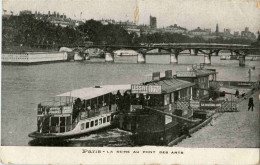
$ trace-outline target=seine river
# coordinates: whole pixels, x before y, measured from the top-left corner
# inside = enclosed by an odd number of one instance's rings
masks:
[[[173,70],[173,73],[179,70],[186,70],[189,65],[183,64],[169,64],[165,65],[161,64],[127,64],[105,63],[70,62],[66,62],[62,63],[56,63],[24,66],[14,65],[2,65],[2,76],[1,125],[2,138],[1,141],[2,145],[7,146],[22,146],[31,145],[29,143],[32,139],[28,138],[28,134],[36,130],[36,107],[38,103],[48,100],[51,100],[51,97],[64,92],[79,88],[88,87],[97,85],[137,83],[145,80],[144,76],[153,72],[158,71]],[[238,60],[226,60],[220,61],[218,57],[212,57],[212,65],[206,68],[216,68],[218,73],[217,78],[219,80],[235,80],[248,81],[248,71],[250,67],[256,66],[256,69],[252,71],[252,81],[256,81],[259,77],[260,69],[260,61],[246,61],[246,67],[238,67]],[[116,129],[107,130],[77,139],[70,139],[66,145],[67,146],[125,146],[131,145],[128,138],[130,133]]]

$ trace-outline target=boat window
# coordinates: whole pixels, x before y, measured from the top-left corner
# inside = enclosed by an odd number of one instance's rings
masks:
[[[85,129],[84,128],[84,123],[82,123],[81,126],[81,130]]]
[[[60,117],[60,126],[65,126],[65,117]]]
[[[110,104],[109,99],[109,94],[105,94],[107,95],[104,95],[104,101],[103,106],[106,106]]]
[[[162,106],[163,104],[163,102],[164,98],[162,96],[164,95],[149,95],[151,96],[150,101],[151,99],[150,103],[151,101],[152,106]]]
[[[115,104],[116,97],[117,96],[111,93],[110,94],[110,104]]]
[[[171,103],[174,103],[174,93],[171,93]]]
[[[91,106],[90,100],[86,100],[86,106],[87,110],[90,110],[91,108],[90,104]]]
[[[91,127],[95,126],[94,125],[94,121],[91,121]]]
[[[169,105],[170,103],[170,95],[169,94],[165,94],[164,97],[164,105]]]
[[[37,123],[38,128],[37,126],[38,129],[38,132],[41,132],[42,125],[43,117],[38,117],[37,120],[38,118]]]
[[[89,128],[89,122],[86,122],[86,128]]]
[[[179,100],[179,91],[175,91],[177,92],[174,92],[174,100],[175,102]]]
[[[89,105],[90,105],[90,100],[86,100],[86,104]]]
[[[107,116],[107,122],[110,122],[110,116]]]
[[[100,118],[99,121],[99,125],[102,124],[102,118]]]
[[[68,116],[66,119],[66,126],[71,125],[71,116]]]
[[[104,107],[103,106],[103,96],[99,96],[98,99],[98,108]]]
[[[106,117],[103,118],[103,123],[106,123]]]
[[[188,87],[187,90],[187,98],[191,97],[190,96],[191,91],[191,87]]]
[[[97,107],[97,98],[92,98],[91,101],[91,109],[96,109]]]
[[[59,124],[59,117],[52,117],[51,120],[51,126],[55,126]]]
[[[98,120],[95,120],[95,126],[99,125],[98,124]]]

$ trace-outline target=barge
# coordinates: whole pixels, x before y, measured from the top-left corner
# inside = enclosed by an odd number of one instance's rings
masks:
[[[3,53],[1,57],[1,60],[3,64],[34,64],[43,63],[58,62],[67,61],[68,57],[67,53],[65,52],[6,52],[8,53]]]
[[[214,81],[216,77],[217,72],[210,70],[200,68],[185,72],[177,72],[177,75],[173,75],[171,70],[166,71],[164,78],[160,72],[154,72],[151,80],[140,84],[132,84],[130,89],[119,102],[120,111],[118,115],[116,115],[117,127],[124,130],[130,131],[134,134],[132,137],[135,145],[166,145],[180,136],[183,132],[182,128],[184,124],[191,128],[196,126],[211,116],[206,112],[199,116],[197,111],[194,111],[199,103],[199,99],[204,97],[205,98],[209,96],[207,92],[203,92],[198,89],[201,83],[204,88],[209,88],[209,80]],[[185,80],[181,80],[186,77],[190,77],[191,74],[192,79],[189,78]],[[203,79],[203,81],[199,80]]]

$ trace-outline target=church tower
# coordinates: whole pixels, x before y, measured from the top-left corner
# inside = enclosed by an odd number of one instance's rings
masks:
[[[216,33],[219,33],[219,28],[217,23],[216,26]]]

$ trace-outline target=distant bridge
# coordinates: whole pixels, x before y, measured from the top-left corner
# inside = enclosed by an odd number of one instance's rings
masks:
[[[205,43],[172,43],[168,44],[162,43],[154,43],[152,44],[143,44],[138,46],[124,45],[106,45],[108,44],[102,45],[64,45],[62,46],[71,47],[77,47],[82,49],[83,51],[90,48],[99,48],[105,51],[106,52],[113,54],[115,50],[123,49],[134,50],[145,56],[147,52],[154,49],[158,49],[159,54],[161,50],[165,50],[168,51],[171,55],[171,62],[173,63],[177,63],[178,61],[178,56],[181,52],[189,50],[190,54],[198,55],[198,53],[203,53],[207,62],[208,60],[208,64],[211,64],[211,56],[214,55],[218,56],[220,51],[228,51],[233,55],[239,56],[239,66],[245,66],[245,56],[249,55],[250,51],[251,52],[257,51],[260,52],[260,47],[251,46],[251,45],[231,44],[227,44]]]
[[[198,55],[199,52],[205,55],[205,57],[209,62],[210,65],[211,63],[211,56],[214,55],[218,56],[221,50],[230,51],[231,55],[235,55],[239,56],[239,65],[241,66],[245,66],[245,56],[249,55],[250,52],[255,51],[259,51],[260,53],[260,47],[255,47],[250,45],[230,44],[224,44],[204,43],[174,43],[170,44],[147,44],[138,46],[120,45],[90,45],[78,46],[85,49],[92,48],[98,48],[102,49],[107,52],[113,53],[113,51],[120,49],[127,49],[134,50],[144,55],[149,51],[157,48],[160,53],[162,49],[170,52],[173,56],[174,60],[172,61],[178,62],[178,55],[183,51],[188,50],[194,54],[194,55]]]

